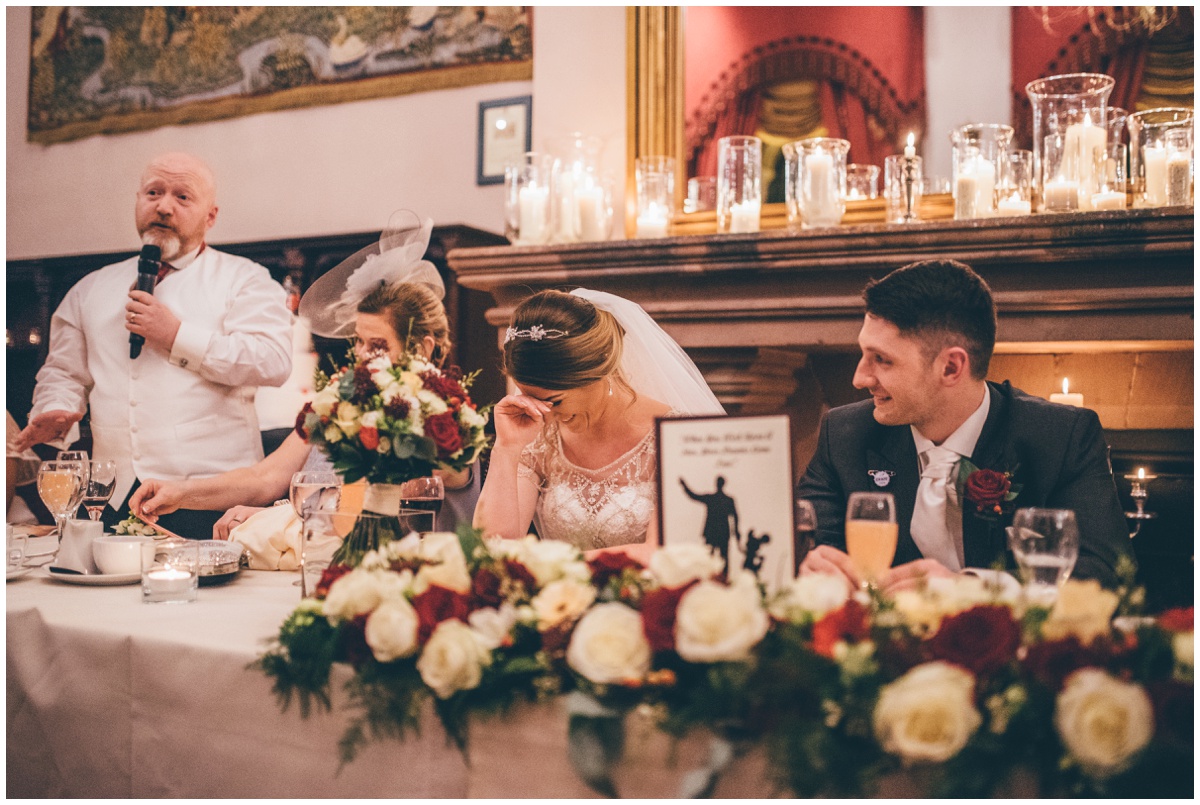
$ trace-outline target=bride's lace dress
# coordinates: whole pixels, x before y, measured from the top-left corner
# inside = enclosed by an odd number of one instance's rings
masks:
[[[593,469],[578,467],[564,456],[558,423],[551,421],[522,453],[518,471],[519,477],[532,479],[541,491],[534,515],[534,523],[541,538],[565,541],[586,550],[643,542],[651,519],[655,514],[657,466],[653,428],[629,451],[604,467]],[[678,416],[677,412],[671,411],[666,416]]]

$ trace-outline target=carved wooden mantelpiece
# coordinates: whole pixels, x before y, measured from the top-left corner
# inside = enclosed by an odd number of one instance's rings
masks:
[[[451,251],[447,258],[461,285],[491,293],[497,304],[486,316],[498,328],[505,326],[515,303],[542,288],[584,286],[617,293],[637,301],[688,350],[781,347],[809,350],[853,348],[862,319],[861,289],[868,280],[915,260],[949,257],[969,263],[991,284],[1000,313],[1000,342],[1098,342],[1191,341],[1193,336],[1193,207],[895,225],[875,225],[809,230],[797,234],[775,231],[746,235],[715,235],[530,247],[505,246]]]

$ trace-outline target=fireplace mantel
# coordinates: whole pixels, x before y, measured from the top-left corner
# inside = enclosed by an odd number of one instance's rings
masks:
[[[497,303],[486,316],[498,328],[505,327],[515,303],[542,288],[583,286],[617,293],[637,301],[685,348],[798,348],[804,351],[853,348],[862,319],[861,289],[868,280],[914,260],[941,258],[963,260],[978,270],[993,287],[1000,314],[999,341],[1008,343],[1065,342],[1173,343],[1188,350],[1193,337],[1193,276],[1194,210],[1185,208],[1050,215],[970,221],[941,221],[907,225],[874,225],[808,230],[797,235],[778,230],[746,235],[713,235],[531,247],[506,246],[453,250],[447,257],[460,285],[491,293]]]

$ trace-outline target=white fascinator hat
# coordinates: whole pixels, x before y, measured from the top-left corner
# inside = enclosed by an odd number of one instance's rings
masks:
[[[428,286],[442,299],[445,293],[444,284],[436,267],[428,261],[422,259],[427,249],[433,226],[432,218],[422,219],[411,210],[402,210],[392,215],[378,242],[355,253],[317,279],[304,294],[299,305],[299,315],[308,320],[314,334],[329,338],[348,338],[353,336],[358,305],[367,295],[381,286],[405,283],[420,283]]]

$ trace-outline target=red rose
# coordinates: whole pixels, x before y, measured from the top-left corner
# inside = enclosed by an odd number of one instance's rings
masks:
[[[360,615],[343,623],[343,627],[340,631],[338,657],[344,657],[347,662],[354,666],[360,666],[373,660],[373,653],[365,639],[365,633],[366,615]]]
[[[1021,629],[1008,607],[995,605],[980,605],[943,619],[937,633],[926,643],[931,657],[959,665],[978,675],[994,672],[1014,659],[1021,642]]]
[[[446,620],[457,619],[466,624],[470,610],[468,597],[463,594],[435,585],[429,587],[426,591],[414,597],[412,603],[418,615],[419,621],[418,640],[423,645],[428,639],[438,624]]]
[[[506,573],[513,582],[521,583],[524,587],[527,593],[532,594],[537,587],[536,577],[520,562],[510,559],[505,559],[504,564]]]
[[[311,402],[306,402],[297,416],[294,426],[294,429],[298,436],[307,441],[309,436],[305,426],[307,415],[314,412]]]
[[[487,568],[479,568],[472,577],[472,594],[477,604],[481,607],[492,607],[497,608],[503,603],[503,596],[501,592],[501,579],[495,572]]]
[[[610,552],[600,554],[588,560],[594,586],[601,588],[605,587],[612,578],[619,576],[627,569],[640,570],[644,568],[643,563],[623,552]]]
[[[857,643],[869,635],[869,625],[867,609],[856,601],[849,600],[840,608],[828,613],[813,625],[813,650],[824,657],[832,658],[834,646],[839,642]]]
[[[324,599],[333,583],[341,577],[351,571],[353,567],[349,565],[339,564],[330,564],[324,571],[317,585],[315,592],[315,596],[320,599]]]
[[[377,449],[379,445],[379,433],[377,428],[373,427],[362,427],[359,432],[358,436],[360,441],[365,448],[372,451]]]
[[[1162,628],[1170,631],[1181,632],[1194,631],[1194,607],[1176,608],[1165,611],[1159,617],[1158,622]]]
[[[541,632],[542,649],[552,657],[560,657],[564,655],[568,647],[574,623],[563,623]]]
[[[425,421],[425,434],[433,440],[441,456],[447,457],[462,449],[462,439],[459,426],[452,411],[430,416]]]
[[[679,602],[685,592],[698,582],[694,581],[680,588],[662,588],[646,592],[643,597],[641,610],[644,633],[653,651],[673,651],[675,647],[674,629]]]
[[[1065,680],[1070,674],[1081,668],[1090,666],[1104,667],[1103,659],[1093,646],[1084,647],[1074,635],[1061,640],[1047,641],[1029,646],[1028,651],[1023,663],[1034,679],[1056,692],[1061,690]]]
[[[1006,474],[994,470],[980,469],[971,473],[966,480],[964,494],[965,499],[976,506],[977,510],[982,511],[995,508],[1004,502],[1011,489],[1011,483]]]

